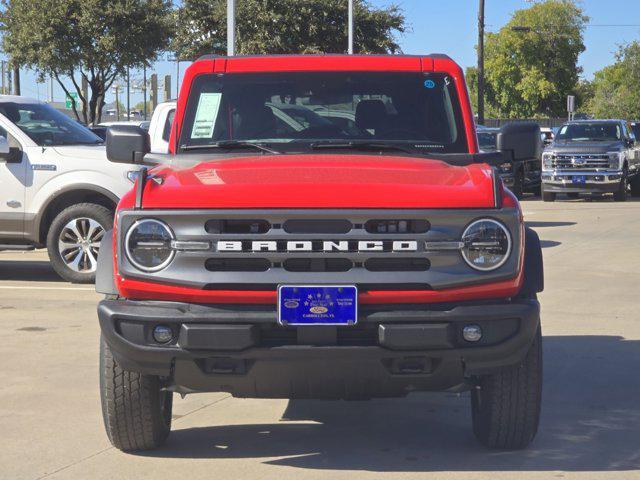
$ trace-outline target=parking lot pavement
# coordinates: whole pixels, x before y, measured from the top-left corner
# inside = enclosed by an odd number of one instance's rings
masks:
[[[541,235],[545,255],[546,289],[542,295],[545,371],[543,414],[539,434],[532,447],[522,452],[491,452],[477,445],[471,432],[468,395],[417,394],[407,398],[366,402],[328,402],[232,399],[226,394],[196,395],[175,399],[173,431],[166,446],[152,453],[128,456],[110,447],[103,430],[98,392],[98,329],[94,306],[100,297],[88,286],[67,284],[56,279],[42,252],[0,253],[0,434],[0,479],[98,479],[187,478],[258,479],[352,478],[489,479],[539,478],[640,478],[640,312],[640,202],[582,201],[547,203],[529,199],[523,203],[527,222]]]

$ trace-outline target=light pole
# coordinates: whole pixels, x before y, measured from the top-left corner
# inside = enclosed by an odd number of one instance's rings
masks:
[[[235,19],[236,7],[235,0],[227,0],[227,56],[235,56]]]
[[[484,124],[485,119],[484,116],[484,86],[485,82],[484,75],[484,36],[485,18],[484,14],[485,12],[485,0],[479,0],[478,25],[478,51],[477,74],[477,92],[478,96],[477,103],[477,108],[478,124]]]
[[[353,9],[354,7],[353,0],[349,0],[348,3],[348,54],[353,56],[354,50],[354,24]]]

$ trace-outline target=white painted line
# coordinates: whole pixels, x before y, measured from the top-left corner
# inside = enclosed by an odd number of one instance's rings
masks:
[[[14,289],[37,290],[60,290],[81,291],[95,291],[95,288],[71,287],[54,287],[32,286],[0,286],[0,289]]]

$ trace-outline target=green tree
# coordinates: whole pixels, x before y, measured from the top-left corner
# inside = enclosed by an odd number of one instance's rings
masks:
[[[640,119],[640,42],[636,41],[624,46],[622,46],[616,54],[616,62],[595,73],[595,77],[592,84],[593,93],[587,105],[587,109],[590,113],[599,118],[620,118],[632,120]]]
[[[573,0],[546,0],[534,4],[529,8],[516,11],[508,23],[496,33],[488,33],[485,44],[486,98],[489,111],[496,115],[507,118],[527,118],[539,116],[563,116],[566,112],[566,96],[575,92],[581,71],[577,64],[578,57],[585,49],[582,32],[588,19]],[[477,88],[470,82],[473,91]]]
[[[105,96],[115,79],[124,73],[126,66],[136,68],[156,58],[157,52],[167,47],[172,30],[171,0],[2,0],[4,10],[1,18],[5,32],[2,44],[6,53],[19,65],[35,69],[41,78],[52,75],[67,94],[74,89],[77,93],[80,105],[73,105],[77,119],[81,119],[77,108],[81,106],[82,120],[87,123],[96,123],[100,121]],[[85,98],[82,86],[82,78],[88,83],[89,98]],[[73,84],[73,88],[68,88],[64,81],[67,77]]]
[[[345,53],[347,48],[347,0],[242,0],[237,3],[236,21],[237,35],[237,53],[242,54],[336,53]],[[172,48],[180,58],[193,58],[209,53],[225,55],[226,51],[226,0],[184,0],[178,12],[177,31]],[[374,8],[365,0],[355,0],[354,11],[355,24],[354,47],[357,53],[395,53],[401,51],[394,36],[405,31],[405,17],[396,5],[381,9]]]

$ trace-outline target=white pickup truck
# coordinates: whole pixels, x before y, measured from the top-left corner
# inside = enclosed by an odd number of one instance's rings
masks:
[[[46,104],[20,96],[0,96],[0,250],[22,250],[46,247],[53,267],[62,278],[72,282],[85,283],[94,281],[101,238],[111,227],[114,211],[120,197],[130,190],[138,168],[108,161],[102,140],[85,127]],[[151,143],[154,152],[165,153],[168,145],[168,138],[176,102],[168,102],[158,106],[152,118],[150,127]]]

